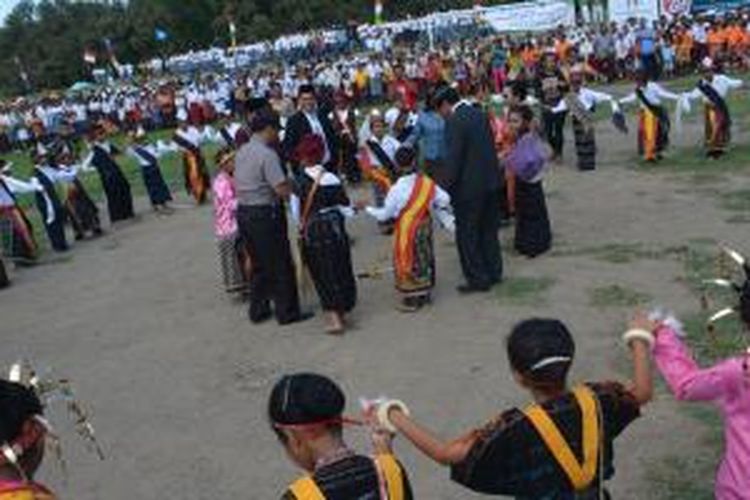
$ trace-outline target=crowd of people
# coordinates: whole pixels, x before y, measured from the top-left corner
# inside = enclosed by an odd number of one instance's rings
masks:
[[[9,237],[5,256],[20,264],[32,264],[39,258],[39,245],[19,195],[32,194],[53,251],[68,252],[67,224],[71,226],[76,240],[103,235],[99,209],[80,177],[96,172],[101,182],[111,224],[135,217],[131,184],[117,157],[126,153],[136,161],[153,210],[169,215],[174,195],[158,164],[163,154],[182,154],[186,192],[198,206],[213,201],[214,230],[225,291],[247,298],[249,320],[258,324],[274,317],[281,326],[311,319],[300,303],[299,284],[309,275],[319,298],[328,334],[343,334],[357,302],[357,279],[351,253],[357,249],[347,232],[347,219],[362,213],[371,217],[382,235],[393,238],[392,265],[399,310],[413,314],[430,303],[436,280],[434,230],[437,225],[454,235],[464,282],[456,288],[460,294],[486,293],[503,280],[504,268],[498,233],[502,225],[515,225],[514,250],[531,260],[546,253],[554,241],[542,183],[550,163],[562,159],[566,118],[570,116],[579,171],[596,169],[595,109],[607,103],[617,130],[628,131],[623,106],[638,106],[637,148],[647,162],[660,161],[670,141],[670,111],[663,101],[674,100],[679,116],[689,112],[693,100],[705,105],[706,158],[719,158],[730,145],[732,119],[726,96],[744,82],[725,73],[749,67],[750,27],[745,11],[718,18],[647,22],[559,29],[547,34],[469,40],[424,52],[408,46],[332,60],[323,54],[315,64],[262,65],[243,75],[214,75],[193,79],[167,78],[97,90],[82,97],[48,96],[40,100],[18,99],[0,109],[0,153],[25,149],[35,164],[30,178],[22,178],[9,161],[0,163],[0,229]],[[519,323],[508,338],[507,350],[514,377],[536,402],[524,411],[513,409],[454,441],[445,444],[411,418],[406,404],[395,400],[371,401],[361,421],[344,418],[345,395],[331,379],[315,374],[288,375],[276,384],[269,399],[269,419],[288,455],[309,473],[287,491],[285,498],[413,498],[405,470],[393,455],[389,444],[395,432],[403,435],[428,457],[450,468],[453,480],[475,491],[527,498],[606,498],[603,483],[614,475],[613,441],[635,419],[652,396],[651,355],[678,399],[717,401],[725,410],[729,446],[717,485],[717,499],[742,499],[750,489],[748,442],[747,356],[732,359],[709,370],[699,370],[679,338],[680,327],[670,318],[638,316],[624,337],[633,355],[633,384],[597,383],[570,387],[566,379],[576,351],[572,335],[561,321],[535,319]],[[4,381],[0,385],[0,496],[27,490],[41,499],[52,495],[33,481],[46,431],[38,422],[43,410],[32,388]],[[377,454],[375,461],[353,452],[343,441],[343,424],[355,422],[372,427]],[[664,76],[700,73],[695,89],[678,93],[657,82]],[[633,77],[633,92],[618,96],[588,87],[593,83]],[[750,284],[740,285],[742,319],[750,326]],[[174,127],[172,139],[149,142],[147,131]],[[209,141],[221,146],[217,155],[208,162],[202,146]],[[116,148],[111,138],[124,130],[128,147]],[[9,284],[4,261],[0,259],[0,286]]]

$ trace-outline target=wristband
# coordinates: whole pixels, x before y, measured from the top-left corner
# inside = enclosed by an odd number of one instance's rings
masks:
[[[640,340],[646,342],[650,350],[652,348],[655,342],[655,338],[652,333],[642,329],[630,329],[623,335],[623,339],[627,345],[631,345],[632,341]]]
[[[388,431],[395,434],[399,430],[391,423],[389,416],[390,410],[397,409],[409,417],[410,413],[408,408],[402,401],[396,400],[388,400],[380,405],[378,409],[377,415],[380,425]]]

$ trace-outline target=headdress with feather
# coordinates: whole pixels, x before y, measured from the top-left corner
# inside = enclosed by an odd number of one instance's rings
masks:
[[[77,433],[97,455],[102,461],[105,457],[103,451],[98,441],[88,413],[76,396],[68,379],[62,378],[57,379],[49,376],[41,376],[30,362],[25,359],[12,365],[7,376],[8,381],[25,386],[36,394],[44,408],[48,407],[54,402],[63,401],[72,417]],[[47,445],[57,458],[63,472],[66,473],[66,465],[63,456],[59,438],[48,421],[40,416],[35,416],[34,420],[38,423],[42,433],[47,436]],[[0,461],[4,461],[17,468],[23,477],[23,471],[19,465],[19,459],[27,449],[19,443],[0,443],[2,454]]]

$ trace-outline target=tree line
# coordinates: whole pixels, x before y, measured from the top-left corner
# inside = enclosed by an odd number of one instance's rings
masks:
[[[134,63],[150,58],[214,46],[227,46],[229,42],[229,21],[235,22],[239,44],[268,39],[285,33],[346,25],[348,21],[369,22],[373,15],[373,0],[116,0],[79,2],[71,0],[23,0],[10,13],[0,31],[0,94],[11,96],[32,89],[62,88],[84,77],[83,51],[88,48],[101,55],[108,51],[108,43],[120,61]],[[477,0],[384,0],[385,19],[394,19],[454,8],[471,7]],[[168,34],[166,40],[158,41],[155,36],[156,28]],[[28,87],[21,76],[22,71],[27,75]]]

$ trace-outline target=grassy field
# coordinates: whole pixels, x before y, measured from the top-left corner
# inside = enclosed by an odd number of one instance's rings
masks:
[[[173,195],[185,192],[182,162],[182,157],[180,153],[171,153],[160,158],[160,165],[162,173]],[[140,168],[136,160],[128,155],[124,154],[116,158],[130,184],[133,197],[143,197],[147,195]],[[19,201],[33,225],[37,241],[42,247],[46,247],[48,243],[40,216],[36,208],[34,195],[19,195]],[[4,156],[5,159],[14,163],[13,176],[22,179],[30,178],[33,169],[33,165],[27,152],[17,152]],[[102,203],[104,199],[104,194],[97,172],[87,172],[79,176],[85,187],[95,202]],[[214,154],[218,149],[218,145],[210,144],[203,147],[209,170],[213,176]],[[148,134],[148,141],[169,140],[173,134],[173,130],[161,130]],[[119,134],[113,138],[112,143],[124,151],[128,144],[127,136]],[[58,185],[58,192],[64,201],[64,188]]]

